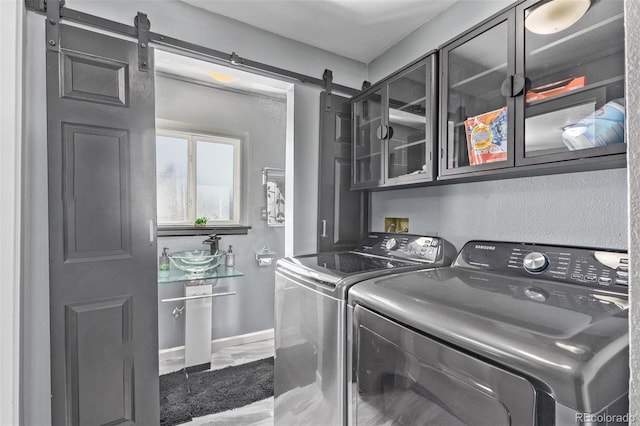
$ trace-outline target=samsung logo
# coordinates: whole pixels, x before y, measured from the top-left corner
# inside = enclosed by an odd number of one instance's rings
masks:
[[[475,245],[475,249],[486,250],[492,250],[492,251],[496,250],[496,248],[495,246],[483,245]]]

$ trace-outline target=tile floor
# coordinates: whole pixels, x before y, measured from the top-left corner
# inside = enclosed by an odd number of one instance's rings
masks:
[[[197,418],[183,425],[190,426],[273,426],[273,397],[236,409]],[[212,353],[211,364],[211,370],[220,369],[228,366],[237,365],[269,357],[274,355],[274,343],[273,338],[261,341],[221,349]],[[184,365],[184,358],[175,358],[177,359],[164,360],[160,362],[160,375],[182,369]]]

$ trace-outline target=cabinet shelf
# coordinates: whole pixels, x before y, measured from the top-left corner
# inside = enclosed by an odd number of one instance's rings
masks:
[[[555,48],[567,42],[590,33],[595,30],[615,22],[623,19],[624,15],[625,14],[621,13],[616,15],[602,21],[596,23],[585,28],[572,33],[564,37],[542,46],[531,51],[529,54],[531,56],[538,54],[550,49]]]
[[[471,76],[454,84],[450,85],[450,89],[454,89],[463,87],[481,78],[488,76],[493,73],[497,71],[505,70],[505,75],[506,77],[507,62],[501,64],[481,72]]]
[[[398,111],[402,111],[409,110],[410,113],[415,114],[410,109],[415,106],[419,106],[423,108],[421,104],[426,101],[427,97],[423,95],[423,97],[417,99],[413,101],[406,103],[395,101],[390,100],[390,109]]]
[[[546,104],[552,103],[558,100],[567,98],[578,95],[582,93],[593,91],[600,88],[603,88],[609,85],[624,81],[625,78],[623,74],[615,77],[592,84],[590,84],[584,87],[576,89],[544,99],[527,103],[526,104],[526,108],[537,107]]]
[[[370,119],[366,120],[365,120],[358,124],[358,128],[362,128],[370,125],[373,123],[378,122],[380,121],[382,117],[381,116],[377,116]]]
[[[402,143],[404,144],[393,148],[393,150],[399,150],[408,148],[413,146],[425,144],[426,140],[427,139],[423,139],[408,143],[405,143],[405,142],[401,140],[391,139],[391,141]]]

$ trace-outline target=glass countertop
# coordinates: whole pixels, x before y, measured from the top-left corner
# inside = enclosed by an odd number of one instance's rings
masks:
[[[158,270],[158,284],[160,285],[176,283],[182,283],[192,281],[212,280],[217,279],[243,276],[244,274],[235,268],[233,267],[226,267],[225,265],[221,265],[209,272],[197,274],[186,272],[179,269],[172,265],[172,267],[167,276],[161,276]]]

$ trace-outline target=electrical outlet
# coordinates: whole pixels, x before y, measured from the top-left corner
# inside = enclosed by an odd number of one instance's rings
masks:
[[[268,216],[267,212],[267,208],[268,207],[264,206],[260,208],[260,216],[261,220],[267,220]]]

